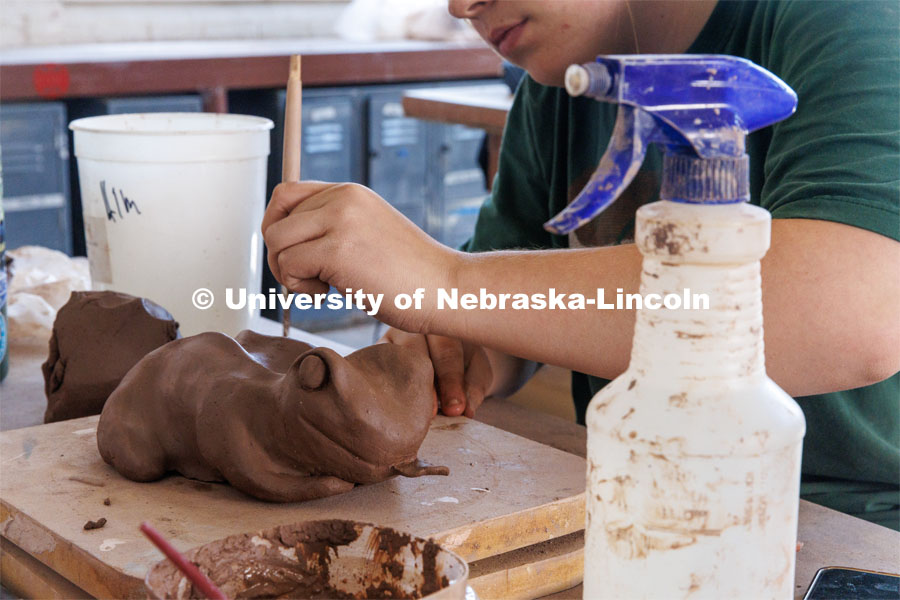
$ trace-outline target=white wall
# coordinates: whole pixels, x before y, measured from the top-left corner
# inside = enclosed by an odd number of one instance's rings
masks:
[[[130,41],[289,38],[332,36],[333,22],[349,0],[0,0],[0,47],[14,47],[82,43]]]

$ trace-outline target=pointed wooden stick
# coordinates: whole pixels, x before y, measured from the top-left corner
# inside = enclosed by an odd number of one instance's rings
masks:
[[[284,136],[282,173],[282,182],[296,182],[300,180],[301,154],[302,106],[301,57],[297,54],[290,57],[290,70],[286,90],[286,98],[284,120]],[[283,309],[283,336],[288,337],[291,323],[291,314],[290,307]],[[282,293],[287,297],[288,291],[286,286],[282,286]]]

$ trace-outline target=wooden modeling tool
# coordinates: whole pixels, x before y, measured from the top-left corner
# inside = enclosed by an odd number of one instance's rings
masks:
[[[205,598],[216,600],[227,600],[227,598],[208,577],[201,572],[193,563],[189,561],[162,537],[160,533],[147,522],[143,522],[140,526],[141,532],[178,567],[178,568],[201,592]]]
[[[300,55],[293,55],[290,59],[290,69],[286,89],[286,98],[284,120],[284,134],[282,176],[282,182],[298,182],[300,178],[301,156],[302,106],[301,59]],[[291,323],[290,308],[283,309],[283,336],[288,337]],[[286,297],[288,293],[286,286],[282,286],[282,292]]]

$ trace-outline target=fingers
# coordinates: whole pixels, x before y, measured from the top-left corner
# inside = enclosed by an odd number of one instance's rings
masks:
[[[275,257],[273,272],[281,283],[291,290],[297,292],[327,292],[330,287],[329,283],[331,273],[324,268],[328,256],[330,244],[323,238],[317,238],[301,243],[297,243],[278,253]]]
[[[331,187],[339,185],[334,183],[314,181],[280,183],[273,191],[272,197],[266,209],[261,226],[261,230],[264,236],[271,225],[279,221],[288,215],[303,201]]]
[[[457,416],[463,414],[466,407],[464,385],[464,354],[462,344],[459,340],[435,335],[426,335],[426,339],[430,356],[434,367],[441,413],[448,416]]]
[[[476,411],[483,402],[486,394],[493,380],[493,374],[487,355],[482,347],[465,343],[464,348],[465,372],[466,407],[464,415],[472,419]]]
[[[411,283],[430,288],[456,267],[457,259],[453,252],[430,238],[373,191],[358,184],[297,183],[278,186],[263,226],[269,268],[279,282],[294,290],[320,287],[316,280],[341,289],[364,290],[381,298],[391,299],[409,291]],[[410,331],[421,330],[433,316],[433,308],[405,312],[390,301],[379,307],[378,318],[384,322]]]
[[[288,274],[280,272],[285,262],[279,257],[285,249],[331,234],[333,245],[340,245],[349,233],[358,233],[359,212],[365,213],[366,201],[375,193],[357,184],[312,182],[286,183],[277,185],[262,225],[264,238],[267,248],[267,262],[277,280],[286,285]],[[355,209],[352,213],[346,210],[347,205]],[[320,256],[324,259],[334,258],[330,256]]]
[[[289,274],[281,272],[284,266],[293,264],[287,257],[302,258],[304,254],[299,251],[299,244],[320,238],[325,232],[327,225],[327,219],[321,210],[292,214],[272,224],[267,230],[264,236],[268,251],[267,260],[274,277],[283,284],[287,285],[285,279]],[[293,252],[287,253],[288,248]]]

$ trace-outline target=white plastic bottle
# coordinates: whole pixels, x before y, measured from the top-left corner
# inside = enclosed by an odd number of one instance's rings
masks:
[[[638,310],[630,365],[626,372],[597,394],[588,406],[588,482],[584,598],[697,598],[738,599],[791,598],[793,594],[801,448],[806,425],[798,404],[765,375],[759,261],[769,247],[770,216],[766,210],[746,204],[707,206],[662,201],[641,208],[637,217],[636,241],[644,255],[641,294],[708,294],[710,308]]]
[[[796,94],[777,77],[745,59],[712,55],[599,56],[596,62],[569,67],[566,84],[569,93],[621,104],[610,144],[590,182],[568,208],[544,226],[553,233],[567,233],[597,215],[629,184],[643,161],[649,142],[665,146],[660,201],[641,208],[637,214],[635,241],[643,255],[640,297],[664,308],[638,310],[629,368],[594,397],[587,409],[588,466],[584,598],[641,598],[788,599],[793,596],[801,452],[805,421],[798,404],[768,378],[765,372],[760,263],[770,243],[770,213],[749,203],[749,164],[744,144],[746,134],[786,118],[796,109]]]

